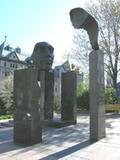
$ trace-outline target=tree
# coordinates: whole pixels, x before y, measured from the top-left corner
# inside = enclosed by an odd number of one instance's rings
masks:
[[[88,74],[89,66],[89,54],[91,50],[91,48],[88,37],[87,38],[87,33],[83,30],[75,30],[73,37],[73,44],[72,48],[68,52],[66,56],[67,57],[68,55],[70,60],[71,58],[72,62],[72,63],[76,64],[74,65],[80,68],[79,69],[83,72]]]
[[[77,108],[84,109],[90,110],[89,109],[89,86],[88,81],[83,81],[85,82],[82,82],[78,85],[77,90]]]
[[[111,79],[112,81],[111,86],[116,89],[117,80],[120,69],[119,63],[120,57],[120,1],[118,0],[107,0],[101,1],[103,0],[98,0],[97,3],[91,2],[91,4],[87,5],[86,10],[95,18],[98,23],[99,29],[99,43],[100,49],[102,49],[105,55],[105,61],[104,59],[105,65],[105,70],[107,74]],[[80,33],[74,35],[73,41],[76,47],[74,50],[72,50],[74,57],[76,57],[76,58],[80,65],[82,60],[83,61],[85,62],[83,63],[88,65],[88,56],[90,52],[91,49],[89,44],[88,41],[88,37],[82,35],[81,33],[82,32],[76,31]]]
[[[116,97],[116,93],[115,89],[110,87],[106,87],[105,90],[105,103],[108,104],[113,104],[118,103],[118,99]]]
[[[13,76],[14,75],[10,74],[7,79],[6,79],[4,84],[4,88],[2,92],[2,98],[4,102],[7,113],[7,114],[11,114],[13,111]]]
[[[1,96],[0,98],[0,115],[5,115],[6,114],[6,110],[4,102]]]

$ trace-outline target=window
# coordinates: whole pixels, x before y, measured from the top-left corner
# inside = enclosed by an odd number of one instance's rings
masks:
[[[18,68],[17,64],[16,63],[16,68]]]
[[[4,62],[4,66],[6,66],[6,62]]]
[[[5,72],[5,76],[7,76],[7,72]]]
[[[57,92],[57,85],[55,88],[55,92]]]
[[[12,64],[10,64],[10,67],[12,67]]]

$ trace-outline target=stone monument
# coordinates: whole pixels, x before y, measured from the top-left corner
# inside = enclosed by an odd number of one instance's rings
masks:
[[[82,28],[86,30],[88,34],[93,51],[91,52],[89,57],[90,77],[90,120],[90,140],[92,141],[96,141],[105,137],[105,116],[104,97],[104,55],[102,51],[100,49],[99,51],[98,38],[98,25],[94,18],[82,8],[75,8],[70,11],[70,18],[74,27],[74,28],[78,29]]]
[[[29,145],[34,145],[32,144],[38,143],[42,141],[42,129],[41,114],[41,110],[39,100],[41,93],[41,89],[39,85],[38,84],[37,74],[38,74],[37,70],[32,68],[27,68],[29,69],[18,70],[14,72],[14,142],[17,143]]]
[[[52,70],[51,69],[53,63],[54,55],[53,53],[54,49],[49,43],[45,42],[40,42],[36,44],[34,48],[33,53],[31,57],[32,58],[34,67],[39,69],[41,72],[41,70],[46,71]]]
[[[33,66],[38,69],[38,80],[42,88],[42,103],[41,101],[43,107],[42,108],[42,119],[45,120],[52,120],[53,118],[53,111],[54,87],[54,74],[51,70],[53,62],[54,57],[53,50],[54,52],[54,48],[51,45],[46,42],[40,42],[36,44],[34,48],[33,53],[31,57],[33,61]]]
[[[73,71],[69,72],[67,72],[62,74],[62,88],[61,93],[62,91],[61,100],[61,117],[62,121],[63,121],[69,124],[76,124],[76,96],[77,98],[76,93],[77,93],[76,88],[77,88],[76,85],[76,73]]]
[[[57,118],[57,117],[52,119],[51,121],[49,120],[50,121],[45,121],[45,124],[50,127],[59,128],[67,126],[76,124],[76,98],[77,100],[76,93],[76,87],[77,79],[75,71],[71,71],[63,73],[62,72],[61,85],[61,118]]]
[[[47,98],[49,103],[49,100],[50,102],[48,94],[45,98],[45,75],[51,68],[54,56],[53,53],[54,49],[52,46],[45,42],[40,42],[35,45],[34,50],[32,55],[33,63],[33,67],[31,67],[26,69],[15,71],[14,76],[14,142],[22,144],[31,145],[38,143],[42,141],[42,123],[44,116],[44,102]],[[48,115],[52,116],[51,109],[48,108],[48,112],[50,109],[50,113]]]

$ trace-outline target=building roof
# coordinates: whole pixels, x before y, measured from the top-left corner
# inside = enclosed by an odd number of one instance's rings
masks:
[[[62,64],[57,66],[55,66],[54,70],[61,70],[62,69],[64,71],[71,71],[71,68],[68,60],[66,61]]]
[[[5,40],[0,46],[0,59],[2,59],[3,61],[3,59],[7,61],[8,59],[8,61],[13,59],[13,60],[22,62],[22,60],[25,64],[24,60],[25,62],[26,57],[22,52],[21,54],[21,49],[19,47],[15,48],[10,47],[10,45],[6,42],[6,38]],[[16,58],[16,59],[13,58],[13,54]]]
[[[66,61],[62,64],[62,68],[63,67],[65,71],[70,71],[71,69],[70,64],[68,59],[67,61]]]
[[[55,77],[59,77],[61,73],[67,72],[71,71],[71,68],[68,60],[66,61],[62,64],[57,66],[55,66],[54,71],[54,73]]]
[[[5,41],[0,45],[0,57],[1,57],[4,49]]]
[[[11,59],[9,59],[6,57],[0,57],[0,61],[1,60],[9,62],[13,62],[21,64],[26,64],[24,65],[28,64],[24,61],[20,61]]]
[[[25,61],[26,57],[26,55],[22,54],[16,53],[20,61]]]

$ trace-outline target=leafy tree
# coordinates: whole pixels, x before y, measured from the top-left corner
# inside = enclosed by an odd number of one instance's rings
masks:
[[[61,105],[60,99],[61,101],[61,97],[57,95],[58,96],[54,96],[54,103],[53,107],[55,112],[60,113],[61,107],[60,103]]]
[[[84,109],[89,110],[89,91],[87,90],[85,90],[81,95],[77,97],[77,107],[81,109]]]
[[[118,0],[109,0],[102,1],[100,0],[98,4],[99,5],[96,5],[92,6],[92,10],[90,9],[92,14],[94,15],[99,24],[100,36],[100,45],[105,54],[105,70],[110,77],[112,81],[111,86],[116,89],[117,79],[118,73],[120,70],[119,66],[120,50],[120,1]]]
[[[77,107],[82,109],[86,109],[89,110],[89,93],[88,80],[84,80],[86,81],[80,83],[77,89]]]
[[[86,5],[86,10],[97,20],[99,28],[99,43],[100,49],[102,49],[105,55],[105,70],[107,74],[111,79],[111,86],[116,89],[117,80],[120,69],[119,61],[120,59],[120,1],[118,0],[98,0],[97,3],[94,3],[94,1],[91,1],[91,3]],[[86,66],[88,66],[88,56],[91,50],[91,47],[88,41],[88,37],[89,36],[85,35],[85,31],[77,30],[76,32],[75,30],[75,35],[73,38],[74,46],[71,50],[73,54],[72,53],[72,58],[74,57],[77,61],[81,68],[82,65],[86,70]]]
[[[108,104],[113,104],[118,103],[118,99],[116,97],[116,90],[114,88],[110,87],[106,87],[105,90],[105,103]]]
[[[92,50],[90,45],[89,40],[87,36],[87,33],[83,30],[75,30],[73,37],[73,45],[71,49],[68,53],[69,55],[69,59],[70,57],[73,61],[80,69],[82,71],[88,75],[89,65],[89,54],[91,51]]]
[[[3,100],[1,96],[0,99],[0,115],[5,115],[6,113],[6,108]]]
[[[2,97],[5,104],[6,109],[7,113],[7,114],[11,114],[13,111],[13,76],[11,73],[5,81],[4,88],[2,92]]]

